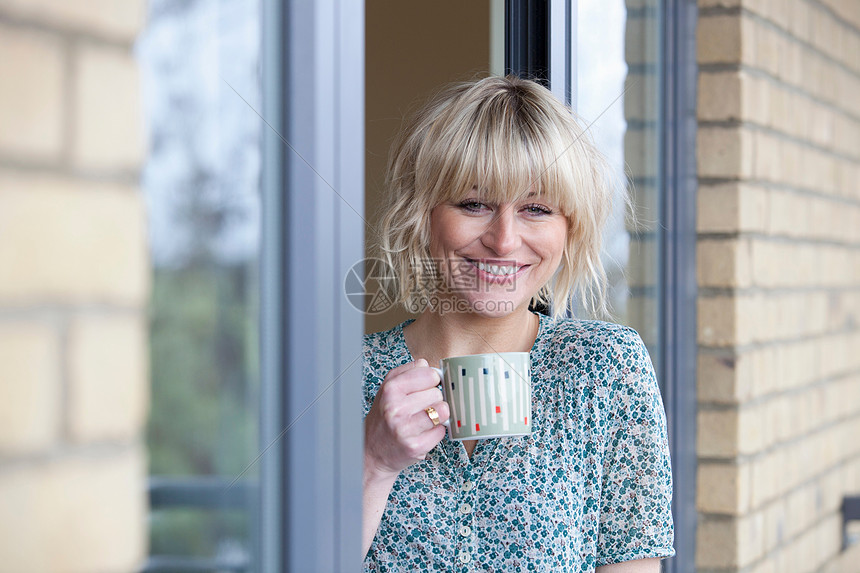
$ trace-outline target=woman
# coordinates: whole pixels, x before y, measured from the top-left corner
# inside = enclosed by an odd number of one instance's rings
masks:
[[[610,212],[613,194],[606,165],[568,109],[537,83],[510,77],[490,78],[451,87],[434,98],[405,129],[393,147],[387,179],[389,197],[381,228],[381,250],[396,274],[398,301],[421,312],[417,319],[365,338],[365,417],[364,524],[365,569],[372,571],[546,571],[657,572],[660,558],[672,555],[671,477],[662,404],[647,351],[634,330],[609,323],[563,318],[576,294],[595,310],[603,309],[605,275],[599,258],[602,226]],[[533,435],[457,443],[445,438],[446,428],[437,422],[450,416],[433,367],[444,357],[515,350],[531,352]],[[531,312],[530,303],[549,307],[551,317]]]

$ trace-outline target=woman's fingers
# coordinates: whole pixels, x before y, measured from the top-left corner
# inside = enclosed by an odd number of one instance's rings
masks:
[[[388,391],[396,391],[405,394],[409,394],[437,386],[440,382],[438,374],[427,365],[427,361],[422,358],[414,362],[400,366],[390,371],[383,383],[381,391],[388,387]]]
[[[417,453],[416,458],[421,460],[426,459],[426,455],[444,438],[446,430],[444,426],[440,424],[424,432],[417,437]]]
[[[365,419],[366,454],[379,467],[399,471],[415,462],[426,458],[426,454],[445,436],[446,428],[442,425],[449,416],[448,406],[444,401],[438,385],[440,381],[438,373],[429,368],[426,360],[421,359],[390,370],[376,396],[371,411]],[[437,410],[440,425],[435,425],[426,410],[431,407]]]
[[[427,364],[426,360],[418,359],[420,360],[407,363],[399,366],[389,371],[385,378],[385,382],[389,381],[388,380],[414,368],[422,366],[422,364],[426,366]]]
[[[403,409],[411,414],[425,409],[430,406],[434,405],[435,403],[443,401],[443,397],[441,391],[436,386],[428,389],[412,393],[405,396],[402,402]]]
[[[441,400],[428,406],[429,409],[431,407],[435,410],[438,417],[438,426],[442,426],[450,418],[450,412],[448,404]],[[426,408],[423,410],[415,414],[415,422],[427,430],[437,427]]]

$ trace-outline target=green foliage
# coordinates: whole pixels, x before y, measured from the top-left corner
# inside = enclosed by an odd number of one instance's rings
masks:
[[[247,267],[198,265],[193,267],[155,270],[151,308],[150,330],[152,403],[147,434],[151,475],[188,476],[218,475],[230,479],[240,474],[257,455],[257,317],[256,282]],[[197,555],[212,556],[219,539],[225,535],[247,539],[247,516],[214,511],[178,510],[155,511],[151,521],[151,550],[152,554]],[[254,479],[256,468],[252,467],[242,479]]]

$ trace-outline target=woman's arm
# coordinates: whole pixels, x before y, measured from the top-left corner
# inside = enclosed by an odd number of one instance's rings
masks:
[[[660,560],[655,558],[642,559],[612,564],[598,567],[595,573],[659,573],[661,569],[660,566]]]
[[[396,479],[397,474],[387,476],[379,473],[368,467],[370,465],[366,457],[363,481],[363,518],[362,541],[362,555],[366,555],[377,531],[392,487]]]
[[[380,523],[392,487],[400,472],[411,465],[426,458],[426,454],[445,436],[446,428],[441,425],[434,425],[425,410],[432,406],[438,413],[440,420],[448,420],[449,410],[437,386],[440,382],[438,374],[430,368],[426,360],[419,359],[414,362],[400,366],[389,372],[376,395],[372,406],[364,422],[365,435],[363,489],[363,555],[367,554]]]

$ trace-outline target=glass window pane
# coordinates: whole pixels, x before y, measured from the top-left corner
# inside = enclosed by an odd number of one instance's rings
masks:
[[[648,0],[633,3],[622,0],[578,0],[576,61],[577,79],[577,111],[586,123],[594,121],[591,130],[599,148],[606,154],[619,176],[625,179],[619,187],[628,194],[633,204],[632,217],[625,217],[624,204],[620,201],[605,238],[604,262],[610,281],[610,300],[614,319],[635,328],[648,346],[658,375],[661,371],[658,348],[659,336],[659,253],[660,191],[659,68],[659,0]]]
[[[228,506],[223,487],[244,471],[258,450],[257,438],[258,366],[257,349],[258,309],[260,122],[250,105],[259,108],[259,3],[245,0],[150,0],[146,27],[136,47],[142,74],[149,149],[142,180],[149,213],[152,270],[150,375],[152,394],[148,442],[151,483],[160,486],[151,515],[150,555],[190,556],[241,563],[249,560],[252,524],[245,504]],[[232,489],[237,492],[256,475],[253,466]]]

